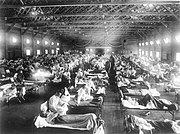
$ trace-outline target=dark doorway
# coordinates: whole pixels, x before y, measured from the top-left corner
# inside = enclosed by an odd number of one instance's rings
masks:
[[[95,54],[99,56],[104,55],[104,49],[102,48],[97,48],[96,47]]]

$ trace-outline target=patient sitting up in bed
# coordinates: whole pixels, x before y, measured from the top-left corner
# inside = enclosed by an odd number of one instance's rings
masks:
[[[92,100],[93,98],[93,96],[91,96],[91,89],[86,86],[86,83],[82,82],[83,83],[78,83],[79,87],[78,91],[76,92],[78,92],[77,101],[78,104],[82,101]]]
[[[70,99],[70,95],[67,89],[67,88],[60,90],[47,101],[41,105],[41,117],[45,118],[46,122],[49,124],[60,124],[73,128],[85,128],[89,129],[96,128],[96,118],[97,118],[95,114],[91,113],[78,115],[79,114],[66,114],[68,110],[68,103]]]
[[[173,103],[165,99],[158,99],[153,96],[149,94],[147,94],[142,98],[133,98],[124,96],[122,102],[123,105],[130,108],[140,108],[145,109],[143,108],[158,109],[167,109],[172,111],[173,110],[179,110],[179,108],[178,104]]]
[[[59,91],[57,91],[55,95],[52,96],[49,100],[49,110],[54,113],[58,113],[60,115],[66,115],[67,110],[68,112],[68,108],[67,104],[68,106],[68,102],[70,99],[70,95],[66,87],[65,89],[63,89]]]

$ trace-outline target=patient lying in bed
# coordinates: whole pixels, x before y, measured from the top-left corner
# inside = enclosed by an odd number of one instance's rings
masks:
[[[126,131],[131,132],[135,130],[135,129],[139,129],[139,134],[142,134],[147,133],[143,131],[151,131],[151,133],[153,132],[158,133],[156,132],[166,133],[164,132],[171,133],[180,133],[180,120],[173,121],[171,120],[166,119],[164,120],[155,120],[145,119],[132,115],[129,115],[125,116],[124,122],[124,126]]]
[[[157,88],[151,88],[150,84],[147,82],[143,82],[146,84],[146,88],[139,87],[137,86],[134,88],[129,88],[129,86],[122,83],[123,82],[118,82],[119,91],[120,90],[121,90],[123,94],[129,95],[132,96],[145,96],[147,93],[153,96],[155,96],[159,97],[160,95],[160,93],[155,89]]]
[[[129,93],[129,95],[140,96],[146,96],[144,95],[149,94],[153,96],[159,97],[160,95],[160,94],[155,88],[153,89],[141,89],[139,90],[127,89],[127,92],[123,93],[128,95]]]
[[[128,108],[133,108],[148,109],[167,109],[172,111],[173,110],[178,110],[179,108],[179,107],[177,104],[173,104],[173,103],[165,99],[158,99],[149,94],[147,94],[143,97],[138,99],[139,98],[133,98],[124,96],[122,99],[122,102],[123,106],[127,107]]]
[[[41,113],[36,120],[35,125],[37,127],[51,127],[66,128],[70,129],[87,130],[91,130],[96,131],[96,130],[98,126],[97,121],[97,117],[95,114],[91,113],[78,115],[79,114],[66,114],[68,110],[68,103],[70,99],[70,95],[67,89],[65,88],[64,90],[60,90],[47,101],[41,105]]]

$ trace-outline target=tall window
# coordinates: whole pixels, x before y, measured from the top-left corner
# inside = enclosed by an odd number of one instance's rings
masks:
[[[31,52],[28,48],[26,51],[26,55],[29,56],[31,55]]]
[[[45,50],[45,54],[48,54],[48,50],[46,48]]]
[[[144,55],[144,51],[142,49],[142,55]]]
[[[176,61],[180,61],[180,53],[176,53]]]
[[[26,40],[26,44],[30,44],[30,39],[28,37]]]
[[[12,37],[12,43],[14,44],[18,42],[18,39],[16,37]]]
[[[38,39],[36,42],[39,46],[40,42]]]
[[[37,55],[40,55],[40,50],[37,50]]]
[[[156,58],[160,58],[160,52],[156,52]]]
[[[45,41],[45,45],[48,45],[48,41]]]
[[[139,49],[139,54],[141,57],[141,49]]]
[[[153,53],[154,52],[150,51],[150,57],[153,57]]]
[[[54,54],[54,49],[53,50],[52,48],[51,53]]]

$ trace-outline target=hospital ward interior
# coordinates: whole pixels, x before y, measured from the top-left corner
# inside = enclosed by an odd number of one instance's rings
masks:
[[[0,0],[0,134],[180,134],[180,0]]]

